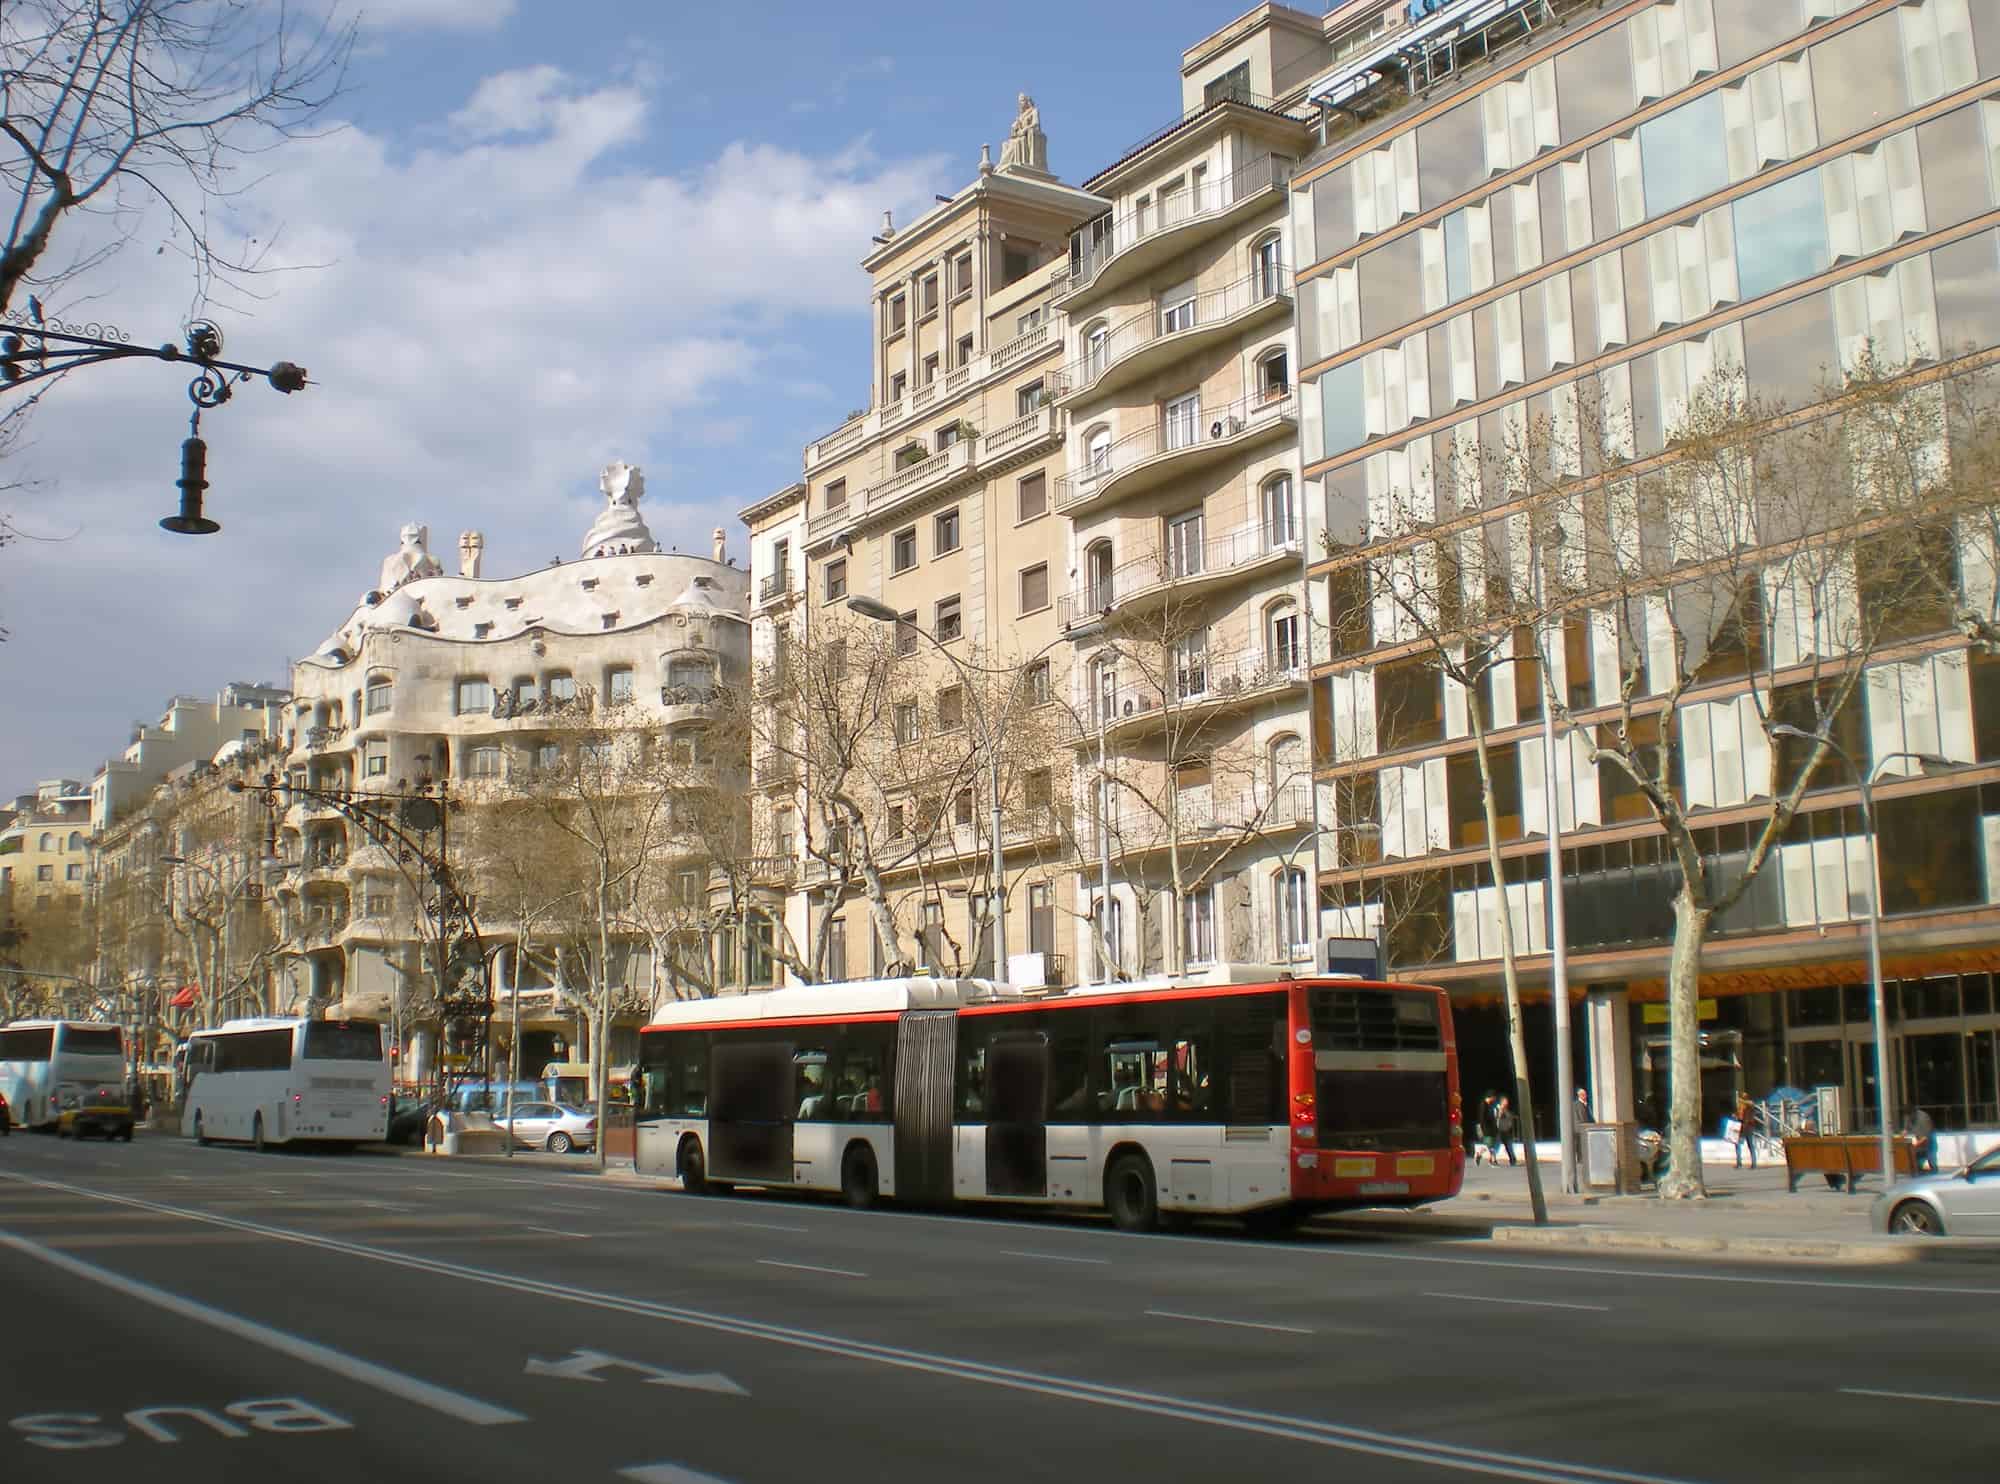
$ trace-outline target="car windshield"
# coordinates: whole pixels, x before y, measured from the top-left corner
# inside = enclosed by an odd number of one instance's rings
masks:
[[[1967,1166],[1968,1173],[1985,1174],[2000,1174],[2000,1147],[1996,1147],[1973,1161]]]

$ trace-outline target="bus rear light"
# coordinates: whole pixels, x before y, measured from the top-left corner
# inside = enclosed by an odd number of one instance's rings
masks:
[[[1315,1105],[1315,1095],[1310,1092],[1295,1094],[1294,1104],[1303,1109],[1312,1109]]]
[[[302,1094],[294,1093],[292,1096],[292,1101],[295,1107],[302,1104]]]
[[[390,1099],[388,1095],[383,1095],[378,1099],[382,1107],[388,1107],[390,1103]]]

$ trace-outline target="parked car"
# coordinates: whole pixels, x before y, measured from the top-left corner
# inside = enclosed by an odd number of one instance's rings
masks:
[[[1957,1170],[1897,1182],[1875,1199],[1872,1214],[1874,1228],[1887,1233],[1935,1236],[2000,1236],[2000,1148],[1995,1148]]]
[[[591,1150],[596,1142],[597,1119],[586,1111],[551,1102],[525,1102],[513,1104],[511,1127],[517,1147],[544,1148],[554,1153]],[[494,1114],[495,1124],[504,1129],[509,1126],[508,1114],[503,1110]]]
[[[131,1098],[123,1085],[114,1083],[84,1084],[64,1083],[59,1090],[58,1136],[82,1138],[94,1133],[109,1139],[116,1137],[131,1142],[134,1130],[134,1117]]]

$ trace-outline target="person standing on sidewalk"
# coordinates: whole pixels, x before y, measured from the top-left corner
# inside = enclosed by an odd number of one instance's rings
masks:
[[[1580,1086],[1576,1090],[1572,1111],[1572,1142],[1577,1188],[1569,1193],[1579,1194],[1585,1181],[1586,1155],[1585,1126],[1591,1122],[1591,1107],[1588,1089]]]
[[[1754,1139],[1754,1129],[1758,1106],[1745,1089],[1739,1089],[1736,1097],[1735,1116],[1738,1123],[1738,1134],[1735,1149],[1735,1166],[1742,1167],[1744,1152],[1748,1151],[1751,1170],[1755,1170],[1757,1166],[1757,1154]]]
[[[1901,1132],[1915,1143],[1914,1173],[1937,1173],[1937,1143],[1934,1119],[1919,1106],[1912,1106],[1906,1111]]]
[[[1516,1116],[1507,1097],[1503,1095],[1495,1103],[1493,1116],[1496,1145],[1504,1145],[1510,1166],[1518,1165],[1515,1149],[1514,1138],[1517,1123]],[[1494,1163],[1497,1163],[1497,1147],[1494,1152]]]

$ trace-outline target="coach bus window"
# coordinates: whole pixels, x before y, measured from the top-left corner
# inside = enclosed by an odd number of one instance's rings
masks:
[[[707,1034],[698,1033],[687,1038],[676,1050],[676,1085],[673,1089],[675,1101],[669,1106],[682,1117],[701,1118],[707,1115],[708,1094],[709,1048]]]
[[[824,1048],[800,1048],[794,1054],[794,1096],[796,1100],[797,1118],[801,1120],[827,1121],[833,1118],[834,1113],[827,1085],[828,1057]]]
[[[857,1025],[846,1027],[841,1046],[832,1117],[842,1122],[885,1122],[891,1115],[889,1065],[895,1031],[892,1025]]]
[[[329,1022],[312,1022],[306,1028],[302,1057],[307,1060],[356,1061],[379,1061],[383,1060],[380,1027],[374,1022]]]
[[[983,1024],[961,1018],[959,1022],[957,1064],[954,1086],[956,1116],[962,1121],[977,1122],[983,1120],[987,1033]]]
[[[1049,1070],[1050,1123],[1087,1123],[1096,1121],[1089,1083],[1090,1059],[1088,1038],[1082,1028],[1051,1030],[1049,1038]]]
[[[67,1054],[123,1055],[121,1035],[118,1029],[74,1026],[65,1027],[63,1049]]]
[[[1213,1121],[1213,1093],[1209,1065],[1209,1037],[1189,1034],[1174,1042],[1169,1064],[1170,1086],[1168,1104],[1174,1116],[1199,1121]]]
[[[1166,1104],[1167,1056],[1156,1037],[1115,1040],[1106,1047],[1110,1078],[1109,1108],[1105,1111],[1112,1118],[1122,1115],[1141,1119],[1162,1114]]]

